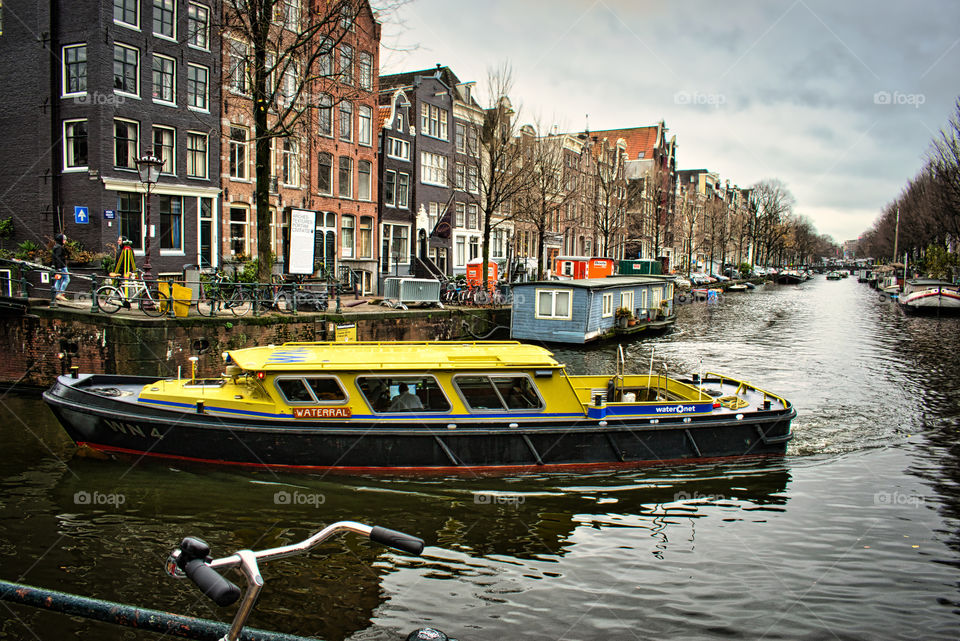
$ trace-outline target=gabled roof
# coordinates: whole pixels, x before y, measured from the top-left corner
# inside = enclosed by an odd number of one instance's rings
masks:
[[[438,65],[433,68],[416,71],[404,72],[395,74],[381,75],[379,78],[379,84],[381,91],[395,89],[401,87],[406,87],[413,86],[414,80],[418,77],[435,77],[439,74],[439,79],[449,87],[454,87],[461,82],[457,76],[447,67]]]
[[[660,139],[661,132],[659,124],[650,126],[622,129],[596,131],[586,132],[590,137],[596,137],[600,140],[606,138],[611,145],[615,145],[618,139],[623,138],[627,144],[626,149],[628,160],[647,159],[652,159],[654,155],[654,149],[663,143]]]

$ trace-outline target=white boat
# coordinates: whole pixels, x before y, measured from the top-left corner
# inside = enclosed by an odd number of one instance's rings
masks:
[[[905,282],[904,289],[898,300],[905,311],[917,313],[960,313],[960,285],[943,280],[935,279],[910,279]]]

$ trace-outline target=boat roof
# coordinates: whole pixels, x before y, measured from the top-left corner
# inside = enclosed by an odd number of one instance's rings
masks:
[[[918,279],[908,279],[906,282],[911,285],[935,285],[950,286],[952,287],[956,285],[950,281],[941,279],[927,278],[920,278]]]
[[[512,287],[533,286],[543,287],[547,286],[554,287],[561,286],[594,289],[633,286],[673,282],[673,276],[663,275],[642,275],[640,276],[611,276],[603,278],[595,278],[564,280],[532,281],[524,283],[515,283]]]
[[[227,351],[227,361],[249,371],[300,371],[333,370],[369,371],[384,370],[418,370],[526,367],[555,368],[560,366],[550,351],[538,346],[513,341],[452,342],[356,342],[346,343],[324,342],[297,342]]]

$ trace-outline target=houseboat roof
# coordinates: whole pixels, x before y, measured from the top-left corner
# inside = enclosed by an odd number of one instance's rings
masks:
[[[514,287],[523,286],[555,286],[575,287],[589,289],[619,288],[632,286],[672,282],[673,276],[651,275],[639,275],[637,276],[611,276],[603,278],[596,278],[565,280],[535,281],[514,284]]]
[[[278,346],[265,346],[228,351],[226,358],[228,364],[235,364],[247,371],[296,371],[329,370],[372,371],[381,370],[492,369],[516,367],[556,368],[560,366],[549,351],[539,346],[523,344],[515,341],[486,341],[481,343],[475,342],[360,342],[350,343],[316,342],[288,343]]]

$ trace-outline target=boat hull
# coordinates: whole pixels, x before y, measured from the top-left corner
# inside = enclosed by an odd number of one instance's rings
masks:
[[[538,417],[526,423],[515,417],[452,423],[448,421],[402,423],[372,420],[277,420],[229,417],[133,404],[91,393],[68,377],[61,377],[43,396],[74,442],[105,452],[253,467],[271,467],[322,470],[453,470],[543,468],[594,465],[620,465],[674,460],[783,454],[792,435],[790,425],[796,410],[752,411],[737,415],[672,416],[597,419],[584,416]],[[136,382],[133,377],[93,376],[85,384],[107,385]]]
[[[915,291],[907,296],[900,296],[900,303],[905,312],[917,314],[960,314],[960,293],[953,290],[935,290]]]

